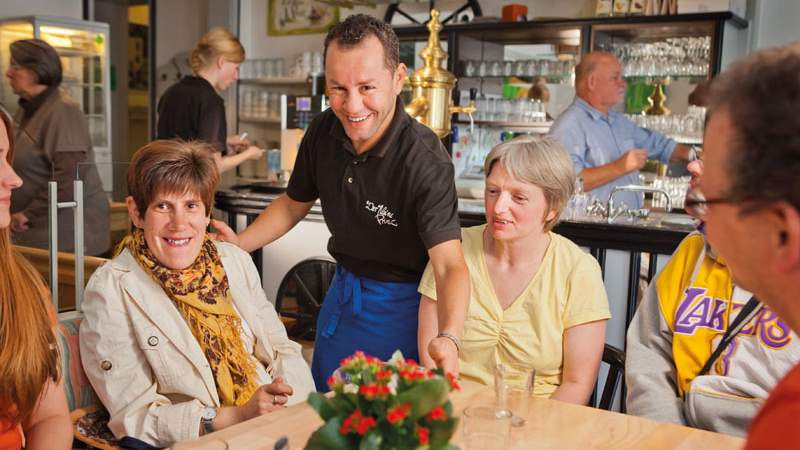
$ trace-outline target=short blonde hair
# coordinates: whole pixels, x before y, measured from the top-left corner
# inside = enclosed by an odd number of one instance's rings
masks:
[[[201,70],[211,65],[220,56],[233,63],[240,64],[245,60],[245,51],[238,38],[225,28],[215,27],[210,30],[198,41],[191,54],[191,66],[194,73],[196,74]]]
[[[575,182],[575,175],[571,159],[562,144],[552,137],[529,136],[522,136],[495,146],[488,155],[483,166],[487,179],[497,162],[516,180],[534,185],[542,189],[549,211],[556,211],[554,218],[545,222],[544,228],[547,232],[556,225],[569,199],[573,194]]]

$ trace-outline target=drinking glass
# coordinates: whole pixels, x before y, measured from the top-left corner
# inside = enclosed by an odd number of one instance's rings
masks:
[[[465,445],[465,450],[503,450],[507,448],[509,437],[511,422],[511,417],[491,406],[472,406],[464,409],[462,423],[463,440]]]
[[[488,67],[487,61],[483,60],[481,60],[478,65],[478,69],[477,70],[478,76],[483,77],[487,76],[487,65]]]
[[[495,77],[500,76],[502,76],[503,72],[502,71],[502,65],[500,61],[496,60],[491,60],[489,66],[490,75]]]
[[[518,364],[510,364],[498,363],[495,369],[495,390],[498,410],[511,418],[511,425],[516,427],[524,425],[529,411],[530,400],[533,395],[535,374],[535,369],[530,366]]]
[[[465,68],[464,69],[464,75],[467,77],[474,77],[477,71],[477,66],[476,61],[472,60],[466,60],[464,63]]]
[[[514,74],[514,62],[512,61],[503,61],[503,66],[502,70],[504,76],[510,76]]]
[[[256,111],[257,111],[256,117],[263,119],[267,118],[269,113],[269,92],[261,90],[258,95],[258,99]]]

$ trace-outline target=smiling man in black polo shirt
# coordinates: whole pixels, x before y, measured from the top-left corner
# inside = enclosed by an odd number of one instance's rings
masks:
[[[278,198],[238,238],[220,222],[214,222],[223,237],[250,251],[272,242],[287,232],[307,214],[316,199],[320,199],[326,223],[332,235],[327,248],[339,264],[319,316],[312,369],[318,390],[327,390],[326,379],[338,366],[340,359],[359,349],[385,360],[398,348],[408,357],[419,359],[418,351],[427,351],[440,367],[457,374],[459,339],[466,313],[469,290],[468,274],[461,248],[453,165],[436,134],[407,115],[398,96],[403,86],[407,66],[399,61],[399,41],[389,25],[368,15],[352,15],[331,30],[325,40],[325,76],[331,109],[315,117],[302,142],[286,194]],[[417,286],[429,257],[435,270],[438,302],[439,335],[429,342],[417,343],[418,294]]]

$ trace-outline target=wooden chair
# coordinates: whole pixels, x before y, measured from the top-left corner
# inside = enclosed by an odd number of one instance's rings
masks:
[[[617,389],[617,385],[624,383],[625,357],[625,352],[609,344],[605,344],[602,361],[610,366],[598,405],[598,408],[610,411],[612,407],[615,394]],[[625,411],[623,397],[622,402],[622,412]]]
[[[75,310],[75,257],[73,253],[58,252],[58,265],[59,297],[58,301],[59,311]],[[44,278],[49,283],[49,253],[47,249],[43,249],[23,246],[15,246],[15,249],[23,255],[35,268]],[[109,260],[104,258],[89,256],[84,256],[84,286],[96,269]]]

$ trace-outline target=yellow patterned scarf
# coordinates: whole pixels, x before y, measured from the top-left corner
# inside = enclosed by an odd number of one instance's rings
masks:
[[[168,269],[160,264],[147,246],[142,230],[138,229],[126,237],[118,248],[127,248],[139,263],[165,291],[179,309],[210,364],[222,406],[244,405],[258,388],[255,363],[241,340],[241,320],[234,308],[227,278],[216,247],[209,238],[205,237],[199,256],[191,267],[181,270]]]

